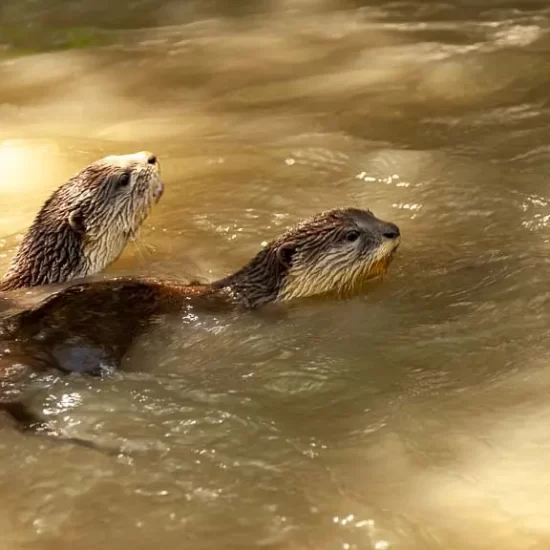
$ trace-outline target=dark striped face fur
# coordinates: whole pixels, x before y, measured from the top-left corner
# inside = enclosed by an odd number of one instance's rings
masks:
[[[155,156],[147,151],[119,156],[109,156],[90,165],[74,176],[51,196],[41,209],[27,233],[8,271],[0,284],[0,290],[6,290],[62,282],[100,272],[119,256],[130,238],[134,236],[148,215],[153,204],[160,199],[163,189],[159,173],[159,164]]]
[[[249,307],[256,307],[271,301],[287,301],[292,299],[326,294],[333,295],[349,295],[359,292],[367,280],[375,278],[385,273],[400,242],[400,233],[397,225],[377,219],[369,210],[349,208],[332,210],[319,214],[291,229],[269,244],[242,270],[215,285],[228,286],[237,298]]]

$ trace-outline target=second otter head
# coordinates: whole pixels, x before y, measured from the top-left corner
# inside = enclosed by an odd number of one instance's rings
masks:
[[[160,179],[160,165],[156,156],[149,152],[143,151],[135,154],[108,156],[88,166],[58,191],[59,195],[65,195],[68,200],[72,198],[71,182],[76,182],[82,188],[83,194],[69,217],[73,229],[85,235],[84,243],[91,253],[95,253],[95,244],[101,242],[101,247],[112,248],[114,236],[125,235],[126,240],[135,234],[148,215],[153,204],[159,200],[163,193],[164,187]],[[68,192],[63,194],[65,187]]]
[[[138,230],[148,215],[153,204],[159,200],[163,192],[158,160],[152,153],[146,151],[127,155],[108,156],[84,168],[53,193],[43,206],[25,236],[4,278],[0,283],[0,291],[46,284],[59,283],[99,272],[117,259],[130,239]]]
[[[349,208],[328,211],[302,223],[279,238],[274,244],[276,251],[282,262],[288,265],[283,284],[279,292],[278,301],[286,301],[294,298],[326,294],[351,295],[361,289],[365,282],[385,273],[400,242],[400,230],[395,224],[378,219],[368,210]]]
[[[266,246],[244,269],[217,284],[230,286],[237,296],[249,306],[256,307],[271,301],[285,302],[297,298],[325,295],[350,295],[358,292],[367,281],[385,273],[400,242],[400,230],[395,224],[378,219],[368,210],[349,208],[323,212],[289,230]]]

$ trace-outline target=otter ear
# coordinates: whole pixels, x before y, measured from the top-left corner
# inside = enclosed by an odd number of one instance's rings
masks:
[[[286,269],[291,267],[293,257],[296,251],[295,244],[289,243],[280,246],[277,250],[277,258],[280,264],[282,264]]]
[[[70,226],[76,233],[83,234],[86,232],[86,228],[83,215],[80,209],[75,210],[71,211],[68,218],[68,222]]]

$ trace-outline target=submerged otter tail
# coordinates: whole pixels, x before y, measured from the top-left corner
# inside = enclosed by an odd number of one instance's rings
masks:
[[[121,450],[103,447],[87,440],[72,437],[68,437],[58,433],[47,425],[30,407],[19,401],[14,401],[5,403],[0,402],[0,415],[3,413],[12,427],[21,433],[31,436],[48,437],[52,442],[56,442],[60,444],[70,444],[89,449],[105,454],[112,455],[119,455]]]

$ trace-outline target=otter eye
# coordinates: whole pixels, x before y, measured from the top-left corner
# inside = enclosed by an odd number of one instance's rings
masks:
[[[130,182],[130,174],[127,172],[125,172],[118,178],[117,183],[117,187],[120,188],[127,187]]]
[[[350,230],[352,231],[348,231],[345,235],[345,240],[349,242],[355,242],[359,237],[359,232],[355,230]]]

